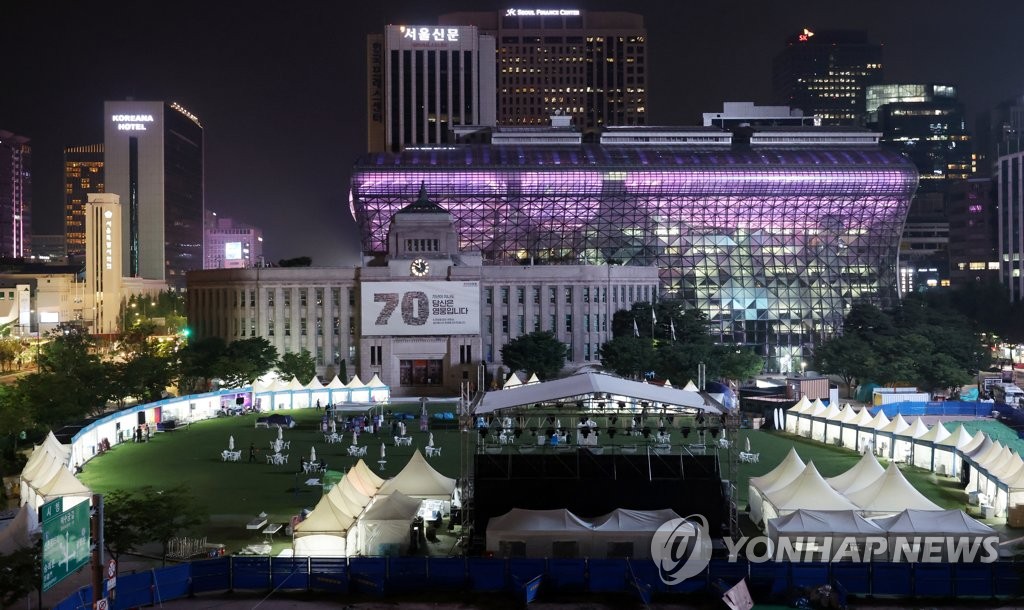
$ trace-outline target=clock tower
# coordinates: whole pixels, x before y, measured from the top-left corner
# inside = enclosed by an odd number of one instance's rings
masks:
[[[459,252],[459,241],[452,217],[446,210],[428,198],[425,185],[422,185],[417,200],[394,214],[389,227],[387,263],[392,278],[407,277],[411,279],[443,279],[447,277],[451,266],[479,266],[479,255],[466,255]]]

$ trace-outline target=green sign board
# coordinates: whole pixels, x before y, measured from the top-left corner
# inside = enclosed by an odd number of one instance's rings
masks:
[[[59,497],[56,499],[46,503],[41,507],[42,518],[42,522],[45,523],[59,516],[63,513],[63,498]]]
[[[89,563],[91,554],[89,502],[85,501],[57,514],[51,508],[49,520],[46,517],[48,504],[43,507],[44,516],[42,525],[43,539],[43,591],[48,590],[60,581]]]

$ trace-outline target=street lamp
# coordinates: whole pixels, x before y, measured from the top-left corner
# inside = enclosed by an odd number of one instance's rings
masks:
[[[801,376],[804,376],[807,365],[807,361],[801,361]]]

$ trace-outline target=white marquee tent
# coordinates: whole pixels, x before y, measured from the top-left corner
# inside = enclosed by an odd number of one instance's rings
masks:
[[[618,509],[593,519],[593,532],[591,550],[594,557],[628,557],[636,559],[650,559],[651,542],[656,531],[660,526],[671,520],[681,518],[676,512],[670,509],[642,511],[638,510]]]
[[[497,555],[506,556],[516,555],[534,557],[568,556],[573,557],[589,556],[592,536],[592,528],[591,524],[565,509],[544,510],[530,510],[514,508],[507,513],[490,519],[486,531],[486,548]]]
[[[867,537],[885,537],[885,532],[880,527],[851,510],[827,511],[806,510],[800,509],[785,516],[769,520],[767,526],[767,534],[770,540],[777,545],[783,540],[789,542],[790,547],[798,551],[809,551],[823,546],[826,538],[851,538],[857,541],[858,547],[863,551]],[[837,552],[837,547],[833,546],[831,552]],[[877,558],[883,559],[884,555]]]
[[[935,459],[936,445],[942,441],[950,437],[950,433],[942,422],[936,422],[926,433],[918,437],[914,438],[913,443],[914,447],[912,453],[913,465],[917,467],[932,471],[935,471]]]
[[[892,459],[892,454],[895,434],[903,431],[911,426],[902,416],[902,414],[897,413],[896,417],[884,425],[875,428],[875,444],[878,455]],[[879,409],[879,415],[883,414]]]
[[[411,498],[396,491],[385,497],[378,496],[360,517],[357,525],[359,534],[358,545],[359,553],[366,556],[399,555],[407,553],[410,541],[410,528],[423,500]]]
[[[854,503],[864,517],[879,517],[891,515],[905,509],[912,509],[926,511],[941,511],[941,507],[935,504],[917,490],[903,475],[896,463],[891,463],[882,477],[869,486],[847,493],[845,498]]]
[[[435,470],[426,460],[417,448],[404,468],[394,477],[385,481],[379,488],[378,495],[385,496],[395,493],[400,493],[414,498],[450,501],[455,490],[456,480],[443,475]]]
[[[843,441],[844,447],[860,452],[870,451],[873,446],[873,429],[871,423],[873,419],[869,411],[866,407],[860,409],[856,416],[844,430]]]
[[[797,478],[781,489],[765,492],[762,512],[764,521],[788,514],[798,509],[815,510],[853,510],[857,508],[852,502],[829,486],[812,462],[808,462],[804,470]]]
[[[879,463],[875,455],[867,451],[856,464],[846,471],[834,477],[827,478],[826,480],[832,488],[843,494],[864,488],[872,484],[884,474],[885,470]]]
[[[779,465],[764,475],[750,478],[748,484],[748,497],[750,517],[756,523],[760,523],[763,516],[763,492],[777,485],[785,486],[797,477],[805,469],[805,464],[794,448],[793,447]]]
[[[929,428],[920,417],[916,417],[909,423],[908,427],[901,431],[897,431],[892,438],[892,459],[898,462],[911,462],[912,454],[914,447],[914,439],[924,436],[929,432]]]
[[[974,439],[960,423],[955,430],[945,439],[935,442],[934,455],[934,473],[956,477],[959,472],[960,458],[956,450],[961,450],[971,443]]]
[[[897,548],[909,548],[910,553],[920,552],[922,544],[913,544],[913,539],[933,536],[938,537],[949,537],[961,544],[980,545],[982,539],[998,535],[992,528],[975,520],[960,510],[909,510],[902,511],[890,517],[878,519],[874,522],[887,532],[891,560],[895,554]],[[904,552],[903,561],[907,560]]]

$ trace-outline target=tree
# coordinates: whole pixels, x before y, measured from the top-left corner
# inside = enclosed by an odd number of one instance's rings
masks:
[[[287,352],[282,355],[276,366],[279,376],[283,379],[290,380],[294,377],[299,379],[302,383],[307,383],[316,375],[316,367],[314,359],[308,350],[302,349],[299,353]]]
[[[208,391],[210,386],[210,379],[216,376],[216,370],[219,362],[226,352],[227,346],[226,342],[220,337],[209,337],[189,342],[177,352],[178,362],[179,382],[181,390],[187,393]]]
[[[621,376],[631,378],[642,378],[647,372],[655,370],[658,360],[658,354],[651,339],[633,337],[631,333],[627,336],[618,336],[600,346],[599,356],[603,366]]]
[[[556,376],[564,366],[567,352],[567,346],[558,340],[551,331],[535,331],[516,338],[501,348],[502,362],[512,370],[522,370],[535,372],[543,380],[550,379]]]
[[[853,389],[858,381],[866,381],[871,377],[871,372],[877,370],[878,364],[874,351],[866,341],[856,334],[852,333],[835,337],[819,345],[814,352],[814,359],[815,367],[821,372],[828,375],[835,375],[841,378],[846,386],[848,396],[852,396]]]
[[[218,360],[215,368],[216,376],[222,380],[227,388],[241,387],[261,377],[273,368],[278,358],[277,350],[268,340],[262,337],[251,337],[251,338],[235,341],[229,344],[222,355]]]
[[[129,552],[149,542],[159,542],[162,548],[162,556],[165,561],[169,540],[205,522],[206,509],[196,504],[187,487],[183,485],[161,491],[147,485],[132,492],[118,491],[107,495],[104,499],[104,531],[105,545],[115,559],[122,553]]]
[[[764,359],[752,350],[733,345],[722,345],[717,347],[716,351],[718,367],[718,376],[725,379],[743,380],[753,377],[762,371],[764,364]]]
[[[25,348],[23,344],[19,339],[11,337],[4,337],[0,339],[0,367],[5,372],[10,371],[13,367],[14,363],[18,361]]]
[[[38,588],[41,582],[42,546],[41,541],[32,547],[17,550],[12,553],[0,556],[0,607],[9,608]]]

